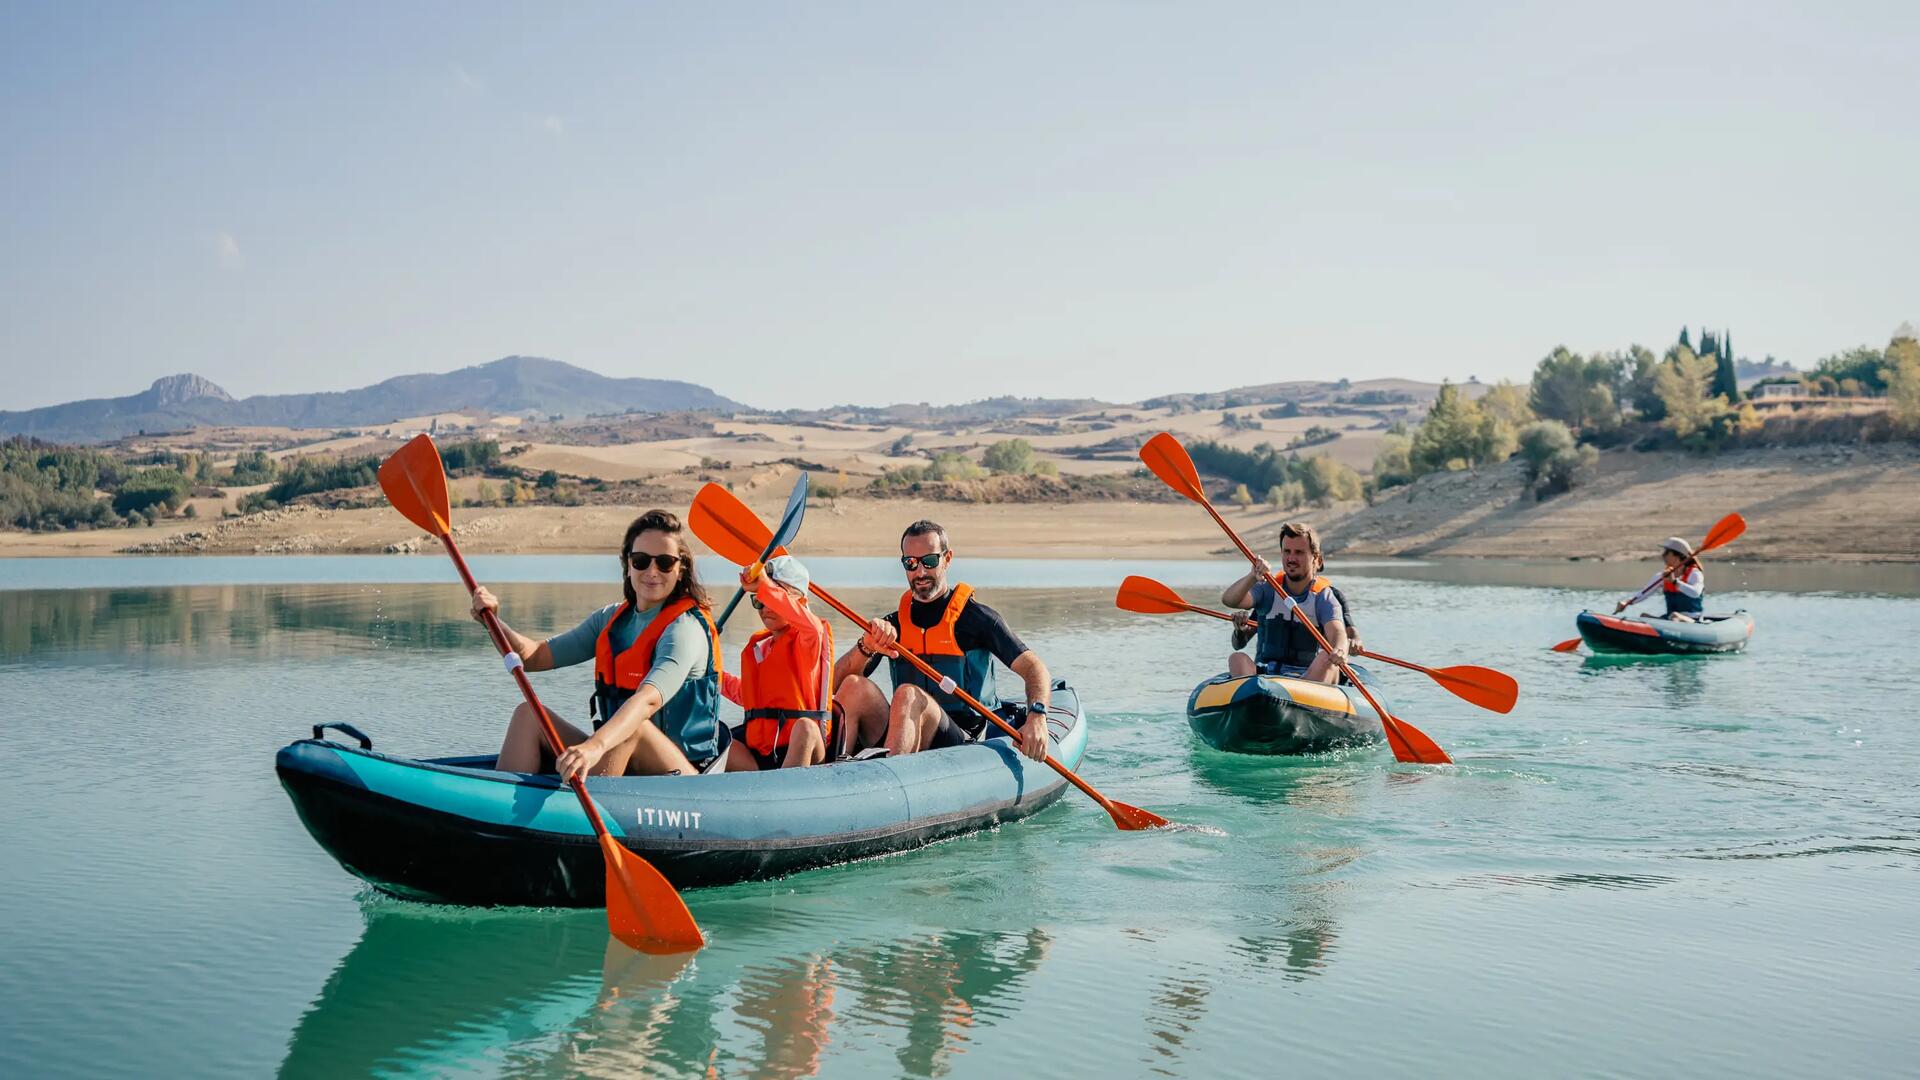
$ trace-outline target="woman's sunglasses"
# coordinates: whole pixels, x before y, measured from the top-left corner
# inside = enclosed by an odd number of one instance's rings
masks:
[[[628,554],[628,563],[634,571],[644,571],[650,562],[659,573],[667,573],[679,564],[679,556],[672,554],[649,555],[643,552],[635,551]]]
[[[936,552],[918,556],[901,556],[900,561],[903,567],[907,572],[911,572],[916,565],[929,570],[937,568],[946,552]]]

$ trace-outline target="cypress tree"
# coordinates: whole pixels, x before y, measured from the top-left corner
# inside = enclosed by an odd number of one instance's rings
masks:
[[[1679,335],[1678,343],[1690,351],[1693,351],[1688,329],[1684,324]]]
[[[1739,392],[1737,371],[1733,358],[1725,352],[1715,354],[1716,366],[1711,393],[1725,398],[1730,404],[1739,401]]]

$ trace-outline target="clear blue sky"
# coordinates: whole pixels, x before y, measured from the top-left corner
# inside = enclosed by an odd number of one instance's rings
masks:
[[[965,400],[1000,394],[1138,397],[1309,377],[1522,378],[1549,348],[1664,347],[1683,323],[1730,327],[1740,352],[1807,363],[1920,316],[1920,5],[1746,3],[1369,7],[1255,4],[332,5],[0,3],[0,410],[134,392],[173,371],[202,373],[237,394],[338,389],[520,353],[558,358],[610,374],[684,377],[756,405]]]

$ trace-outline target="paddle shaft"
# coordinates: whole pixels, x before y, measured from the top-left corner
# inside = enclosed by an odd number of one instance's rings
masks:
[[[557,730],[526,676],[523,663],[509,664],[509,670],[526,700],[539,719],[545,737],[552,752],[557,757],[566,749]],[[603,843],[612,842],[612,838],[580,777],[574,776],[566,779],[577,796],[596,834]],[[438,537],[452,560],[471,597],[477,591],[478,585],[450,533]],[[510,655],[513,651],[495,612],[483,608],[483,623],[501,655]]]
[[[1354,650],[1354,655],[1358,655],[1429,675],[1430,677],[1439,678],[1439,673],[1425,666],[1376,653],[1364,649]],[[1187,611],[1230,622],[1236,621],[1235,617],[1231,614],[1195,605],[1182,603],[1181,608]]]
[[[1109,800],[1086,783],[1049,753],[1044,759],[1045,763],[1085,794],[1092,798],[1111,813],[1117,813]],[[966,691],[956,686],[952,693],[975,711],[1014,738],[1020,738],[1021,733],[996,713]],[[810,591],[858,626],[863,628],[868,624],[860,615],[817,584],[811,584]],[[907,661],[923,675],[938,682],[944,677],[918,656],[902,648],[896,648],[897,655]]]
[[[1396,756],[1404,760],[1417,760],[1395,720],[1380,704],[1347,663],[1335,651],[1322,632],[1303,611],[1296,611],[1299,622],[1307,628],[1316,641],[1382,720],[1383,728],[1390,742],[1395,744]],[[1255,564],[1255,555],[1203,494],[1200,503],[1239,550],[1251,565]],[[1280,595],[1290,598],[1277,575],[1269,573],[1265,577],[1272,588]]]

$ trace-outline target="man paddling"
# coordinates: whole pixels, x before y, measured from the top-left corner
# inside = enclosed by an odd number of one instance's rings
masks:
[[[1696,622],[1704,611],[1704,574],[1694,549],[1684,538],[1670,536],[1662,546],[1663,568],[1634,596],[1619,602],[1615,609],[1615,615],[1645,599],[1657,589],[1663,590],[1666,604],[1665,617],[1673,621]]]
[[[1222,603],[1233,608],[1252,610],[1236,620],[1236,650],[1228,658],[1228,672],[1236,677],[1260,674],[1284,675],[1332,684],[1341,678],[1336,662],[1320,648],[1312,633],[1298,620],[1304,611],[1343,661],[1350,650],[1342,604],[1330,582],[1317,574],[1323,563],[1318,537],[1310,525],[1288,521],[1280,529],[1283,598],[1268,581],[1272,569],[1265,559],[1254,555],[1253,570],[1223,590]],[[1253,657],[1238,651],[1240,631],[1252,627],[1258,640]]]
[[[885,745],[891,756],[958,745],[1000,732],[959,698],[900,659],[890,659],[893,694],[887,695],[869,677],[883,656],[894,657],[898,648],[910,651],[1021,731],[1021,751],[1036,761],[1046,758],[1048,741],[1046,715],[1052,681],[1045,663],[1010,630],[1002,616],[973,597],[971,587],[961,582],[950,587],[946,578],[954,554],[942,525],[922,519],[906,527],[899,546],[908,586],[895,612],[869,622],[867,633],[839,658],[834,668],[835,700],[866,746]],[[1023,679],[1026,705],[999,703],[992,667],[996,659]]]

